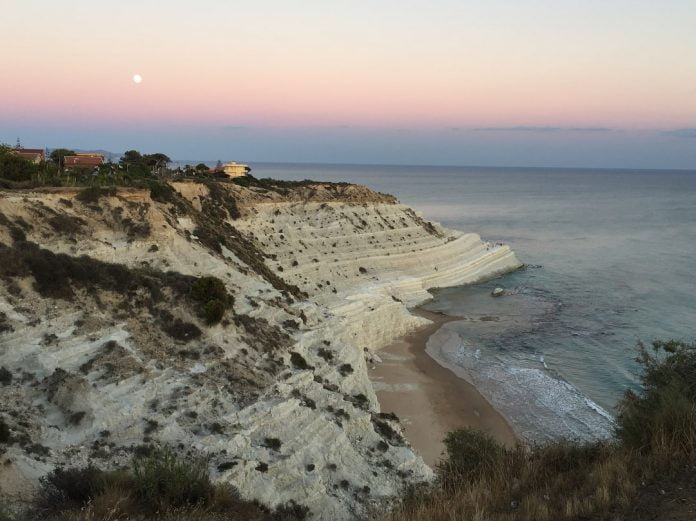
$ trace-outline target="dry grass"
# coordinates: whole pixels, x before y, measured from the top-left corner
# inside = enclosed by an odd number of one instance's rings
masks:
[[[211,483],[208,474],[208,465],[205,459],[181,461],[170,450],[157,450],[147,455],[135,457],[130,468],[112,471],[102,471],[92,467],[81,469],[58,469],[42,480],[43,487],[35,505],[21,521],[40,518],[48,521],[120,521],[168,520],[219,521],[299,521],[305,519],[308,513],[306,508],[293,503],[278,506],[273,512],[255,502],[243,499],[232,486],[223,484],[218,485]]]
[[[534,450],[521,446],[511,449],[499,448],[499,452],[478,470],[461,473],[445,464],[440,467],[441,484],[438,489],[415,492],[395,511],[384,519],[393,520],[417,520],[448,521],[452,520],[521,521],[567,521],[594,516],[607,520],[616,509],[626,507],[635,494],[640,481],[649,477],[652,469],[644,466],[644,459],[637,454],[614,445],[597,444],[579,447],[571,444],[555,444]],[[457,431],[451,437],[479,438],[485,435],[468,431]]]

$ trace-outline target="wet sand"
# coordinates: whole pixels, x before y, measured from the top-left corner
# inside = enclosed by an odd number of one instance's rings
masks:
[[[507,445],[513,445],[517,439],[509,424],[477,390],[473,385],[439,364],[425,351],[429,337],[444,324],[457,318],[417,309],[414,313],[434,321],[428,325],[379,351],[378,356],[383,360],[368,372],[375,387],[382,411],[395,413],[401,420],[408,440],[429,465],[436,463],[444,451],[443,439],[447,432],[458,428],[469,427],[489,433],[496,440]]]

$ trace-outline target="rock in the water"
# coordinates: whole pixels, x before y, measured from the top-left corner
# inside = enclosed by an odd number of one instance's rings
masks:
[[[492,292],[491,295],[494,297],[498,297],[503,296],[505,291],[504,289],[500,287],[496,287]]]

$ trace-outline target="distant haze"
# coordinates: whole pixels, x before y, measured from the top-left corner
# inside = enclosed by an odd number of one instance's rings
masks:
[[[18,136],[27,147],[162,151],[171,157],[252,161],[668,168],[696,168],[696,3],[692,0],[586,0],[582,2],[549,0],[441,0],[376,0],[369,2],[268,0],[256,2],[121,0],[55,2],[50,0],[27,0],[3,5],[0,65],[0,140],[13,144]]]

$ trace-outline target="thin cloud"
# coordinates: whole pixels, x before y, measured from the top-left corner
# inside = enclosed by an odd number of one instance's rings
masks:
[[[239,125],[224,125],[218,128],[223,131],[233,131],[246,130],[250,127]]]
[[[610,132],[616,130],[612,128],[600,127],[572,127],[550,126],[511,126],[507,127],[484,127],[474,128],[473,131],[478,132],[535,132],[539,133],[554,132]]]
[[[687,138],[696,138],[696,128],[681,128],[679,129],[675,129],[663,132],[664,134],[672,137]]]

